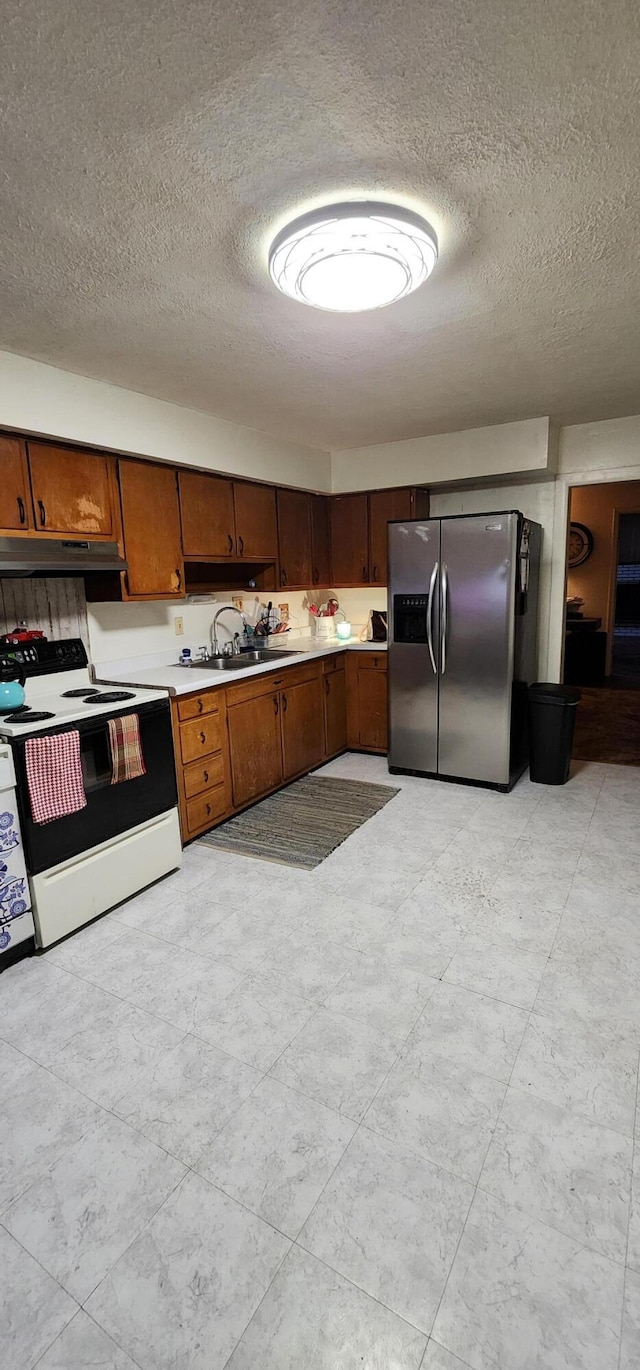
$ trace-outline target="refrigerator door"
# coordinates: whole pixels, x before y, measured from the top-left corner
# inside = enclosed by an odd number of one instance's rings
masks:
[[[439,770],[442,775],[500,785],[509,784],[512,680],[513,676],[515,594],[518,518],[516,513],[443,519],[441,535],[441,602],[439,736]]]
[[[438,767],[438,676],[437,649],[440,636],[438,574],[440,543],[440,520],[413,520],[388,524],[389,582],[388,624],[389,736],[388,761],[390,768],[436,774]]]

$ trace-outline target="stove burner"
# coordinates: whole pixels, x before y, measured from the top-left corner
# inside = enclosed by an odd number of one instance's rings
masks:
[[[98,704],[116,702],[135,698],[135,693],[131,691],[109,691],[105,692],[99,692],[89,697],[85,702],[92,704]]]
[[[11,714],[4,717],[3,721],[7,723],[15,722],[27,724],[55,717],[55,713],[48,711],[38,711],[30,709],[28,706],[22,706],[20,709],[16,710]]]
[[[83,688],[71,689],[62,693],[62,698],[86,698],[97,695],[99,693],[98,689],[89,687],[81,687]]]

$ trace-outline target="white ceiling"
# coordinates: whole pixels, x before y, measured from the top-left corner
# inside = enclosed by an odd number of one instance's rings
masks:
[[[570,0],[243,0],[58,0],[49,6],[4,0],[2,34],[3,151],[0,166],[0,346],[312,445],[342,448],[544,414],[569,423],[640,411],[640,268],[638,246],[640,142],[640,7],[636,0]],[[425,288],[386,310],[353,317],[321,313],[279,296],[268,279],[265,256],[269,237],[290,215],[343,194],[392,197],[426,211],[441,237],[441,262]]]

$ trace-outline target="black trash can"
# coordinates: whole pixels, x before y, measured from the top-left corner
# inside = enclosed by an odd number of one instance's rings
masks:
[[[580,689],[553,683],[537,683],[529,687],[530,777],[533,782],[551,785],[564,785],[569,778],[577,706],[581,697]]]

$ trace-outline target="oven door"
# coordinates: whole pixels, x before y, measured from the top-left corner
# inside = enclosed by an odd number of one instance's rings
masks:
[[[77,730],[80,734],[82,768],[87,803],[85,808],[73,814],[42,824],[33,823],[29,798],[25,760],[25,738],[12,741],[27,870],[32,875],[39,874],[177,806],[177,794],[169,701],[160,700],[137,706],[142,751],[147,773],[135,779],[111,785],[112,767],[107,721],[109,717],[124,716],[132,710],[115,710],[96,718],[46,730],[47,734]]]

